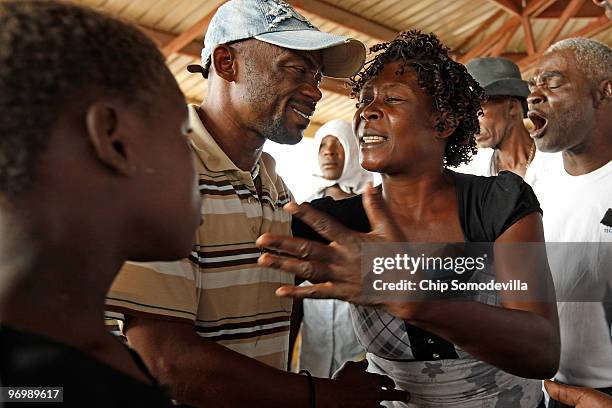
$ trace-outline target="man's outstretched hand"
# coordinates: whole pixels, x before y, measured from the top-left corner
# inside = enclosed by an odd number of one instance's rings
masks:
[[[544,383],[547,391],[551,398],[567,405],[573,406],[577,408],[612,408],[612,397],[590,388],[578,387],[571,386],[547,380]]]
[[[369,186],[363,196],[364,208],[373,229],[370,233],[360,233],[347,228],[331,217],[307,204],[298,205],[292,202],[286,205],[284,209],[307,224],[316,232],[331,242],[327,245],[304,239],[265,233],[255,242],[259,247],[274,251],[275,253],[266,252],[259,257],[258,264],[262,266],[277,268],[291,273],[314,284],[306,287],[282,286],[276,291],[277,295],[298,298],[335,298],[362,305],[363,285],[361,271],[361,244],[368,242],[404,242],[403,234],[391,218],[383,199],[381,189]]]

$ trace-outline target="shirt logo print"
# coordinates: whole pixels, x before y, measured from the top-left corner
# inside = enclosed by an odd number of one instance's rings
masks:
[[[609,208],[600,222],[605,226],[604,231],[604,232],[608,233],[612,233],[612,208]]]

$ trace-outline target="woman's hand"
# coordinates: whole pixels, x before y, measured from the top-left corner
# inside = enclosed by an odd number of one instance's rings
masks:
[[[573,406],[577,408],[612,408],[612,397],[590,388],[580,387],[575,387],[547,380],[544,383],[547,391],[551,398],[567,405]]]
[[[277,252],[277,254],[266,252],[259,257],[258,264],[262,266],[277,268],[294,274],[299,277],[310,281],[313,285],[304,287],[282,286],[276,291],[277,295],[298,298],[331,298],[344,300],[356,304],[366,304],[363,295],[363,282],[361,266],[361,244],[368,242],[401,242],[405,240],[400,230],[392,220],[383,199],[381,189],[370,186],[363,195],[364,208],[373,229],[370,233],[361,233],[348,229],[331,217],[315,209],[308,204],[288,203],[284,209],[299,218],[319,234],[332,242],[327,245],[308,240],[266,233],[259,238],[256,243],[260,248],[265,248]]]

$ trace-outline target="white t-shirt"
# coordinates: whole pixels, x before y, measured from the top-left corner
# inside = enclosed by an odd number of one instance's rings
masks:
[[[545,177],[548,172],[558,172],[562,165],[562,158],[561,153],[547,153],[536,151],[533,159],[529,166],[523,178],[525,182],[535,189],[541,178]],[[493,161],[494,157],[494,149],[488,148],[480,148],[469,164],[457,167],[455,171],[467,174],[471,174],[481,176],[494,176],[498,174],[494,170],[494,165]]]
[[[608,287],[612,287],[612,227],[602,223],[606,214],[612,206],[612,161],[598,169],[582,176],[571,176],[562,168],[556,172],[550,172],[538,182],[534,189],[543,209],[543,223],[549,261],[557,294],[561,336],[561,357],[559,371],[555,378],[565,383],[596,388],[612,387],[612,342],[610,326],[607,322],[602,302]],[[554,244],[559,242],[572,243],[592,243],[587,245],[573,244]],[[562,302],[568,299],[581,301]]]

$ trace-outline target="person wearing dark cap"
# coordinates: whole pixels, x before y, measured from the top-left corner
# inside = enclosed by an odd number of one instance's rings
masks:
[[[458,170],[468,173],[486,176],[493,176],[504,170],[513,172],[523,177],[525,181],[533,187],[541,174],[558,155],[553,155],[536,152],[536,146],[523,122],[527,110],[526,99],[529,92],[526,82],[522,80],[518,66],[511,61],[500,57],[484,57],[469,61],[466,65],[467,70],[480,84],[484,88],[487,98],[482,104],[483,115],[479,116],[480,131],[476,136],[479,151],[471,163]]]
[[[201,213],[205,221],[198,231],[195,246],[187,260],[166,264],[129,263],[123,269],[108,294],[107,307],[110,316],[123,320],[122,330],[130,345],[140,353],[153,374],[162,383],[169,385],[176,401],[190,406],[259,407],[379,407],[381,400],[406,399],[406,393],[395,391],[393,380],[366,372],[364,364],[352,363],[333,380],[282,372],[287,367],[291,302],[277,299],[276,288],[294,281],[290,275],[256,265],[260,251],[254,242],[263,232],[291,235],[291,217],[281,209],[293,197],[281,178],[276,174],[274,159],[261,151],[266,139],[287,145],[299,142],[322,95],[319,89],[320,76],[350,77],[363,66],[365,55],[364,45],[353,39],[321,32],[285,2],[269,0],[231,0],[221,6],[212,18],[205,37],[201,65],[190,66],[189,71],[201,73],[209,81],[205,104],[189,106],[191,128],[189,136],[199,177],[199,188],[203,201]]]

